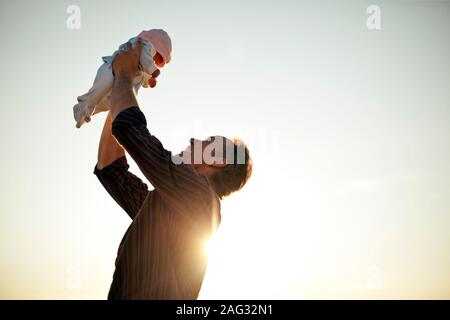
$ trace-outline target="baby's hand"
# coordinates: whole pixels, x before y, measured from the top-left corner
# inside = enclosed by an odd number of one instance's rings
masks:
[[[156,86],[157,82],[156,78],[160,75],[160,71],[161,70],[157,69],[152,73],[151,77],[152,76],[148,81],[148,86],[149,84],[150,88],[154,88]]]

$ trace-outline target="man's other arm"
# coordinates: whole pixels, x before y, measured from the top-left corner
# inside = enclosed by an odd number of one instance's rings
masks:
[[[121,145],[117,141],[112,134],[111,130],[112,122],[112,117],[111,112],[108,112],[103,128],[99,145],[98,151],[97,168],[101,170],[112,163],[116,160],[124,156],[125,156],[125,151]]]
[[[105,189],[110,195],[129,216],[133,220],[149,192],[147,186],[143,181],[128,170],[129,168],[123,147],[119,144],[112,134],[111,130],[112,124],[111,114],[108,112],[103,129],[99,145],[97,163],[94,169],[94,173],[97,177]]]

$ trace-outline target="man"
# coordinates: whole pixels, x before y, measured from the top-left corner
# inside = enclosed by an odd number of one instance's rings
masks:
[[[99,146],[98,159],[94,172],[102,184],[115,201],[127,212],[132,221],[122,240],[118,250],[112,284],[107,299],[197,299],[203,280],[207,265],[207,258],[204,252],[204,244],[215,232],[220,222],[220,199],[243,187],[251,174],[252,164],[247,147],[238,140],[231,140],[218,136],[202,141],[191,139],[191,145],[179,155],[173,157],[171,152],[164,149],[160,141],[148,131],[146,118],[139,108],[133,88],[133,79],[140,74],[138,67],[140,42],[136,47],[118,55],[115,60],[113,66],[115,77],[111,95],[111,108],[105,122]],[[125,151],[132,157],[144,175],[153,186],[153,190],[149,191],[147,185],[129,171]],[[207,149],[211,150],[211,144],[222,140],[226,143],[224,148],[214,148],[208,160],[201,156],[198,162],[198,151],[203,155]]]

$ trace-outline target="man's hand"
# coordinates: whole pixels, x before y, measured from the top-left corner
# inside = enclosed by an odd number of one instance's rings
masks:
[[[129,42],[127,45],[127,51],[118,53],[115,57],[113,61],[113,71],[116,77],[125,77],[131,79],[135,78],[141,74],[139,67],[140,60],[140,56],[142,44],[140,39],[138,39],[133,50]]]
[[[136,99],[134,88],[134,79],[141,74],[139,67],[141,47],[141,42],[139,39],[136,43],[135,48],[132,49],[129,43],[127,45],[127,51],[118,53],[115,57],[113,63],[114,82],[113,83],[111,97],[111,106],[110,110],[112,119],[113,122],[119,113],[128,108],[134,106],[138,106],[138,103]]]
[[[115,56],[113,64],[114,79],[111,96],[111,106],[110,110],[113,122],[119,113],[128,108],[134,106],[138,106],[138,104],[134,89],[134,78],[141,75],[139,67],[141,47],[143,45],[139,39],[136,43],[135,48],[132,49],[130,44],[127,44],[127,51],[119,53]],[[149,81],[149,85],[153,88],[156,84],[156,78],[160,74],[158,69],[153,72],[152,77]]]

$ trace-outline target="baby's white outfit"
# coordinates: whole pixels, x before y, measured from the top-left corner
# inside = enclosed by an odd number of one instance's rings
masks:
[[[140,69],[144,72],[132,82],[137,93],[141,86],[148,87],[148,80],[152,77],[152,73],[157,70],[153,58],[157,51],[161,54],[166,63],[170,62],[171,46],[171,41],[166,32],[160,29],[155,29],[148,31],[144,31],[136,37],[131,38],[127,43],[122,44],[117,51],[114,52],[112,56],[106,56],[102,57],[103,63],[99,68],[93,84],[89,91],[85,94],[77,98],[78,102],[73,108],[74,117],[77,123],[75,127],[79,128],[86,122],[90,122],[90,116],[100,112],[110,110],[110,96],[114,78],[112,70],[112,64],[116,55],[120,52],[126,51],[128,43],[134,48],[138,39],[142,39],[142,44],[140,58]]]

